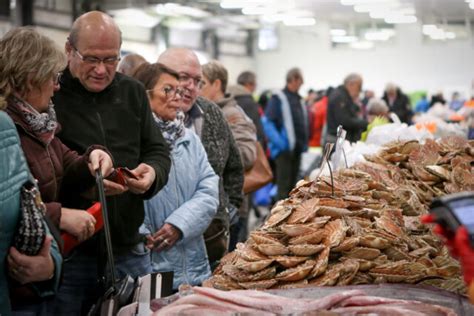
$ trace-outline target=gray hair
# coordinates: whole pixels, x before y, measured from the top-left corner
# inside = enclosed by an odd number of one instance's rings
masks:
[[[362,80],[363,80],[361,75],[357,73],[352,73],[348,75],[344,78],[343,84],[346,85],[356,82],[362,82]]]
[[[117,71],[129,76],[133,76],[134,73],[137,68],[146,61],[144,57],[138,54],[134,53],[131,53],[124,56],[119,63],[117,67]]]
[[[303,77],[300,69],[296,67],[295,68],[291,68],[287,73],[286,78],[286,83],[288,83],[294,80],[301,79],[303,79]]]
[[[385,91],[389,92],[390,91],[395,91],[399,88],[398,87],[396,84],[392,83],[387,83],[385,90]]]
[[[6,99],[15,92],[24,97],[29,91],[29,87],[39,87],[65,68],[67,63],[65,52],[49,38],[39,33],[31,27],[18,27],[8,31],[0,41],[0,108],[6,107]]]
[[[255,84],[256,82],[256,76],[254,72],[248,71],[244,71],[239,75],[237,79],[237,83],[241,85],[251,84]]]
[[[375,98],[371,98],[373,99],[370,99],[367,105],[367,114],[370,115],[376,115],[376,116],[380,115],[384,115],[388,113],[389,109],[385,101],[381,99]]]

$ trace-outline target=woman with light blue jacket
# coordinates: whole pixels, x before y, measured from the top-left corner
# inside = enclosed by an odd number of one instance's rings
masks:
[[[144,84],[148,94],[150,103],[155,120],[170,148],[172,164],[167,184],[156,196],[145,202],[145,220],[141,230],[148,238],[147,247],[151,249],[151,265],[154,272],[174,271],[173,289],[177,289],[183,283],[198,285],[211,276],[211,272],[207,256],[203,234],[214,216],[218,206],[218,177],[214,172],[208,161],[206,153],[197,135],[192,131],[184,127],[184,113],[180,110],[181,100],[181,92],[179,86],[179,75],[160,64],[153,64],[145,63],[140,66],[133,76]]]

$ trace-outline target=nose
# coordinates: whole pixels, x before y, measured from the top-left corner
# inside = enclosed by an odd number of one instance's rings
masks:
[[[95,65],[94,71],[98,74],[102,74],[106,73],[106,69],[105,65],[101,60],[99,63]]]

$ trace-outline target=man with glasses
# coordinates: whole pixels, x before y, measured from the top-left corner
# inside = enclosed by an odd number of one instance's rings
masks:
[[[201,66],[196,55],[192,50],[183,48],[171,48],[159,55],[158,62],[175,71],[179,74],[179,79],[182,90],[183,110],[186,115],[185,122],[186,126],[194,130],[201,140],[207,153],[208,159],[215,172],[219,177],[219,206],[216,215],[204,235],[209,261],[213,269],[227,250],[229,234],[229,213],[236,213],[242,202],[243,169],[238,148],[228,124],[218,106],[214,103],[202,97],[198,97],[202,81]]]
[[[128,167],[137,179],[127,177],[125,186],[104,179],[108,205],[115,262],[119,277],[129,274],[134,277],[151,272],[151,266],[135,260],[150,260],[138,231],[139,226],[143,223],[144,215],[143,200],[151,198],[166,184],[170,167],[169,150],[159,130],[155,126],[145,90],[138,82],[131,78],[115,72],[120,57],[121,33],[112,18],[101,12],[93,11],[80,16],[74,23],[65,46],[68,64],[60,80],[61,89],[53,96],[58,119],[62,126],[59,136],[64,143],[81,153],[91,144],[100,144],[106,146],[112,155],[115,167]],[[76,315],[85,314],[98,295],[97,277],[105,275],[106,256],[103,255],[105,248],[99,237],[79,245],[65,262],[63,283],[55,300],[48,310],[50,314],[58,315],[63,314]],[[64,199],[69,207],[86,208],[91,205],[91,200],[82,199],[78,200],[65,195]],[[138,268],[148,266],[146,271]]]

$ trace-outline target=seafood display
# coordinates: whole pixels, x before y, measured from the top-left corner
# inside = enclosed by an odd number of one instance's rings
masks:
[[[363,314],[368,315],[435,315],[454,316],[458,314],[451,308],[411,300],[393,299],[367,295],[361,290],[349,290],[331,294],[318,299],[300,298],[290,298],[259,291],[239,290],[228,292],[209,288],[193,287],[189,293],[178,298],[173,302],[155,311],[154,316],[167,315],[234,315],[238,314],[253,315],[355,315]]]
[[[239,243],[235,251],[225,256],[211,278],[202,285],[223,290],[252,289],[285,289],[312,286],[331,286],[388,283],[402,283],[430,285],[458,293],[465,291],[459,263],[449,255],[448,250],[428,226],[421,223],[418,216],[426,213],[433,198],[447,194],[463,191],[474,191],[474,143],[458,137],[449,137],[435,141],[428,139],[424,145],[414,141],[392,143],[383,147],[377,155],[365,157],[367,161],[357,164],[351,168],[337,171],[330,176],[322,176],[314,181],[301,181],[291,193],[288,199],[280,201],[275,205],[262,227],[250,233],[249,239],[244,243]]]

